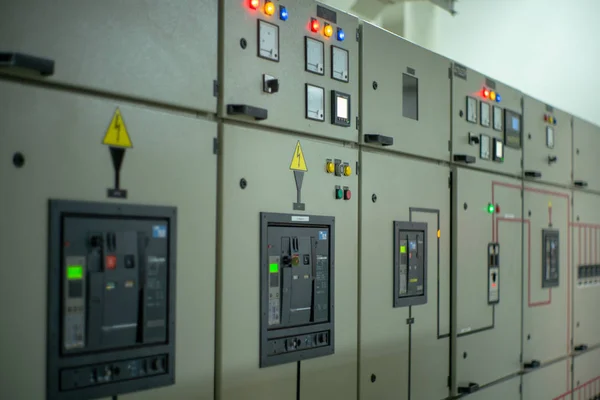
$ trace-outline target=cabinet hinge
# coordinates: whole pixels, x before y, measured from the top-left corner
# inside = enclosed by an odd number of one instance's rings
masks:
[[[219,143],[218,142],[218,138],[214,137],[216,138],[213,138],[213,154],[218,154]]]

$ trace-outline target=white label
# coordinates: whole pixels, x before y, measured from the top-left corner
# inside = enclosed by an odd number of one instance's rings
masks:
[[[460,333],[465,333],[471,331],[472,328],[470,327],[466,328],[461,329]]]
[[[504,218],[508,219],[512,219],[516,217],[515,216],[514,214],[506,214],[505,213]]]
[[[291,218],[292,222],[309,222],[309,217],[307,216],[292,216]]]

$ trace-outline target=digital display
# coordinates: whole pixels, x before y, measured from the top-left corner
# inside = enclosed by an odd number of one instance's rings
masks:
[[[337,117],[340,118],[344,119],[348,119],[348,99],[342,96],[338,96],[336,101],[337,113]]]
[[[497,158],[503,159],[503,143],[499,141],[497,141],[496,144],[496,151],[495,153]]]
[[[520,149],[522,141],[521,134],[521,115],[507,109],[504,110],[505,118],[505,130],[504,145],[511,148]]]
[[[417,246],[417,245],[416,241],[409,241],[409,246],[410,250],[416,250]]]
[[[519,131],[520,129],[519,124],[520,126],[520,121],[518,117],[513,117],[512,120],[512,129],[515,131]]]

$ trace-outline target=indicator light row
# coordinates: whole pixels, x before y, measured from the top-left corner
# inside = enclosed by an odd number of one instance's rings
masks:
[[[544,121],[550,124],[556,125],[557,123],[557,119],[551,115],[547,114],[545,114],[544,117]]]
[[[323,35],[328,38],[333,36],[334,31],[333,27],[329,24],[325,22],[323,29]],[[315,18],[311,18],[310,27],[311,31],[315,33],[319,32],[320,28],[320,22]],[[338,41],[343,41],[345,38],[345,34],[342,28],[338,27],[336,37]]]
[[[276,12],[276,8],[275,4],[271,1],[266,1],[262,9],[265,15],[269,16],[273,16]],[[279,6],[279,18],[284,21],[285,21],[289,18],[289,14],[285,6]],[[261,4],[260,0],[249,0],[249,7],[254,10],[259,9]]]
[[[352,169],[349,165],[345,164],[340,164],[339,167],[338,174],[341,176],[350,176],[352,173]],[[326,172],[330,174],[336,172],[335,164],[331,161],[326,162]]]
[[[496,213],[500,213],[500,207],[499,205],[495,205],[491,203],[489,203],[487,207],[487,212],[490,214]]]
[[[494,91],[485,88],[483,89],[482,90],[482,95],[485,99],[489,99],[490,100],[495,101],[498,103],[500,103],[502,99],[499,93],[497,93]]]

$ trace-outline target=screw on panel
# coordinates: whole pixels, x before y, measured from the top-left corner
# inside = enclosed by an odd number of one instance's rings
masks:
[[[462,118],[464,115],[463,111],[461,109],[459,112],[459,116]]]
[[[531,217],[532,213],[530,209],[528,212],[528,216]]]
[[[464,210],[467,210],[468,208],[468,204],[465,202],[463,206]]]
[[[374,90],[377,90],[378,86],[378,83],[375,81],[373,81],[372,86]]]
[[[18,152],[13,155],[13,165],[17,168],[22,168],[25,162],[25,158],[24,155],[20,152]]]
[[[532,138],[531,134],[529,132],[528,137],[528,139],[531,140]]]
[[[464,352],[463,355],[463,359],[466,359],[468,356],[467,352]]]
[[[241,189],[245,189],[247,186],[247,182],[245,178],[242,178],[240,181],[240,187]]]
[[[370,379],[373,384],[376,380],[376,375],[374,374],[372,374],[370,378]]]
[[[576,149],[576,153],[578,156],[580,152],[579,149]]]
[[[246,49],[247,45],[247,42],[245,38],[242,38],[240,41],[240,45],[242,49]]]
[[[377,200],[377,196],[378,195],[374,194],[372,196],[372,201],[374,204]]]
[[[529,334],[528,333],[527,338],[528,341],[531,340],[531,335]]]

